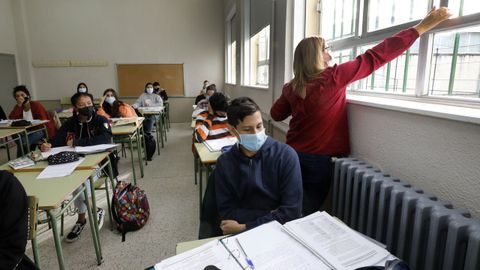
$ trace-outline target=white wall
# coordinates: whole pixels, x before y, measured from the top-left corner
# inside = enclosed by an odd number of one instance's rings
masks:
[[[110,87],[116,87],[115,63],[184,63],[185,92],[186,96],[194,96],[200,88],[204,79],[223,85],[223,45],[223,0],[143,0],[139,1],[121,0],[86,0],[82,1],[64,0],[27,1],[19,0],[18,8],[14,9],[14,15],[24,15],[25,27],[17,26],[17,35],[27,37],[22,41],[28,43],[23,54],[31,55],[27,61],[30,67],[24,67],[21,71],[26,73],[31,69],[33,79],[31,87],[39,100],[57,99],[61,96],[69,95],[75,91],[78,82],[85,81],[95,96],[100,95],[103,90]],[[83,60],[102,59],[109,61],[108,67],[30,68],[32,60],[64,60],[67,59],[79,59]]]
[[[349,104],[350,139],[352,146],[352,154],[373,164],[394,176],[407,181],[417,187],[437,196],[441,199],[452,202],[455,207],[466,207],[478,217],[480,216],[480,126],[472,124],[436,118],[357,105]]]
[[[0,0],[0,53],[9,54],[16,54],[16,45],[14,27],[14,23],[13,19],[12,12],[11,0]]]

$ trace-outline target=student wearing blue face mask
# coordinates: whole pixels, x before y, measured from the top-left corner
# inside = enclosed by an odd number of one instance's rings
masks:
[[[163,106],[163,102],[162,98],[158,95],[154,93],[154,87],[152,83],[148,82],[145,86],[145,90],[144,91],[132,106],[134,109],[138,109],[140,107],[152,107]],[[144,129],[145,133],[150,134],[153,128],[155,121],[155,116],[151,115],[150,116],[146,116],[144,122]]]
[[[97,109],[97,114],[103,116],[108,119],[113,118],[123,118],[136,117],[137,115],[135,111],[131,105],[127,104],[122,101],[120,101],[115,90],[111,88],[104,90],[103,97],[98,110]]]
[[[217,205],[221,221],[220,227],[224,234],[238,233],[275,220],[282,223],[301,217],[302,207],[302,184],[300,166],[297,154],[290,146],[275,140],[266,135],[259,107],[253,100],[247,97],[241,97],[232,101],[227,111],[230,130],[238,138],[239,143],[219,157],[214,173]]]

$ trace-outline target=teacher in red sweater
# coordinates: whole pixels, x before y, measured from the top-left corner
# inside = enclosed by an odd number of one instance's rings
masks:
[[[331,59],[324,39],[320,37],[308,37],[301,41],[295,49],[293,66],[294,78],[288,83],[284,85],[281,95],[271,108],[271,117],[276,121],[282,121],[291,115],[286,143],[293,147],[298,154],[301,167],[304,191],[303,204],[303,216],[319,210],[329,191],[332,175],[331,156],[345,156],[350,153],[346,103],[346,88],[350,83],[364,78],[401,54],[409,48],[421,34],[426,32],[451,16],[448,8],[442,7],[438,9],[433,8],[419,24],[413,27],[402,31],[392,37],[386,39],[379,44],[353,60],[339,65],[328,66],[327,62]]]
[[[19,85],[14,88],[13,92],[13,96],[16,100],[16,104],[10,113],[9,118],[10,119],[39,120],[49,120],[48,114],[42,104],[38,102],[31,100],[29,92],[25,85]],[[46,133],[45,135],[42,129],[37,132],[35,132],[28,135],[29,143],[34,146],[40,139],[46,138]],[[46,125],[49,137],[53,137],[56,132],[56,128],[53,121],[49,121]],[[21,154],[17,150],[17,155]]]

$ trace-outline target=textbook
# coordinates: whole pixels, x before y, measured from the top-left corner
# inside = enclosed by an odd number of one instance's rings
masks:
[[[219,139],[206,140],[203,142],[204,144],[210,152],[216,152],[221,151],[222,148],[226,146],[229,146],[234,144],[239,140],[235,137],[227,137]]]
[[[306,217],[295,220],[282,225],[276,221],[265,224],[245,232],[218,240],[213,240],[199,247],[164,260],[155,265],[155,270],[203,269],[209,265],[214,265],[222,270],[239,269],[273,269],[280,270],[284,269],[321,270],[325,269],[346,270],[352,270],[367,266],[384,266],[386,260],[395,258],[387,250],[373,242],[325,212],[316,212]]]
[[[35,164],[35,162],[31,159],[27,157],[22,157],[15,159],[8,162],[8,165],[14,169],[15,170],[27,167],[34,166]]]
[[[87,146],[83,146],[71,147],[67,146],[57,147],[52,148],[48,151],[44,152],[40,152],[44,160],[45,159],[47,158],[51,155],[59,153],[65,151],[69,151],[76,152],[80,154],[91,154],[103,152],[112,150],[116,149],[117,145],[115,144],[98,144],[100,145]]]

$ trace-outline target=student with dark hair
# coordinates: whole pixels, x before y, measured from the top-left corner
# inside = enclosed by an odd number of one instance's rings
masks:
[[[101,101],[99,109],[97,110],[97,114],[103,116],[108,119],[113,118],[121,118],[136,117],[137,115],[135,111],[131,105],[127,104],[122,101],[120,101],[115,90],[111,88],[104,90],[102,101]]]
[[[26,193],[22,185],[14,175],[6,171],[0,171],[0,256],[0,269],[16,269],[17,266],[21,261],[24,255],[27,242],[28,222],[28,201]]]
[[[226,111],[228,107],[228,98],[224,93],[217,92],[210,97],[209,101],[208,110],[205,111],[197,115],[196,119],[195,134],[195,138],[197,142],[203,142],[204,140],[217,139],[232,136],[229,131]]]
[[[144,91],[132,106],[133,106],[134,109],[138,109],[139,107],[162,106],[163,106],[163,102],[162,98],[158,95],[154,93],[154,88],[152,83],[148,82],[149,83],[146,83]],[[145,133],[150,135],[154,125],[156,121],[155,115],[145,116],[144,125],[143,123]]]
[[[51,144],[45,143],[41,145],[41,151],[48,151],[51,147],[68,146],[87,146],[112,143],[112,135],[111,128],[108,121],[105,117],[96,114],[92,95],[88,93],[77,93],[72,96],[71,101],[74,108],[74,115],[70,118],[62,125],[57,134],[52,140]],[[77,240],[86,225],[86,215],[87,209],[83,192],[75,201],[75,205],[78,210],[78,219],[71,232],[66,237],[66,242],[73,242]],[[110,159],[112,166],[114,177],[118,176],[117,160],[114,154],[110,154]],[[99,228],[103,225],[104,216],[105,214],[103,209],[99,208],[97,210]],[[87,187],[87,191],[90,192],[89,181],[86,181]],[[80,188],[73,193],[75,194],[79,192]]]
[[[281,96],[275,101],[270,112],[272,118],[276,121],[281,121],[291,116],[286,142],[296,150],[299,156],[302,172],[304,191],[303,215],[307,215],[319,210],[328,193],[332,179],[332,156],[344,156],[350,154],[346,98],[346,88],[349,84],[366,77],[404,52],[423,34],[451,16],[446,7],[431,10],[420,23],[413,27],[404,30],[368,50],[351,61],[337,65],[327,66],[331,57],[324,39],[320,37],[308,37],[301,41],[295,49],[293,65],[294,77],[290,82],[284,85]]]
[[[215,84],[209,84],[203,89],[202,89],[201,93],[196,97],[195,101],[195,105],[197,105],[198,106],[201,101],[203,101],[205,102],[209,100],[207,99],[217,91],[216,86]],[[202,90],[203,91],[205,92],[202,93]],[[202,106],[202,104],[199,105]]]
[[[49,120],[47,112],[43,106],[40,102],[32,101],[29,90],[27,89],[25,85],[18,85],[13,90],[13,96],[16,100],[16,104],[10,113],[9,119],[22,119],[30,121],[33,120]],[[36,146],[37,142],[46,137],[46,135],[42,130],[38,130],[40,131],[29,134],[28,137],[29,144],[33,146],[32,149]],[[48,134],[51,137],[55,136],[56,132],[56,128],[53,121],[49,121],[46,125]],[[17,155],[21,155],[20,147],[17,149]],[[23,139],[24,144],[26,139]]]
[[[166,90],[162,88],[158,82],[154,82],[153,85],[154,89],[154,93],[161,96],[162,100],[164,101],[168,100],[168,96]]]
[[[219,157],[214,171],[217,205],[221,220],[220,226],[224,234],[238,233],[275,220],[282,223],[301,217],[302,203],[302,187],[300,167],[297,154],[290,146],[275,140],[266,135],[259,107],[253,100],[247,97],[241,97],[232,101],[227,110],[228,120],[230,131],[238,138],[239,143]]]
[[[87,85],[83,82],[80,82],[77,86],[77,93],[88,93],[88,89]]]

